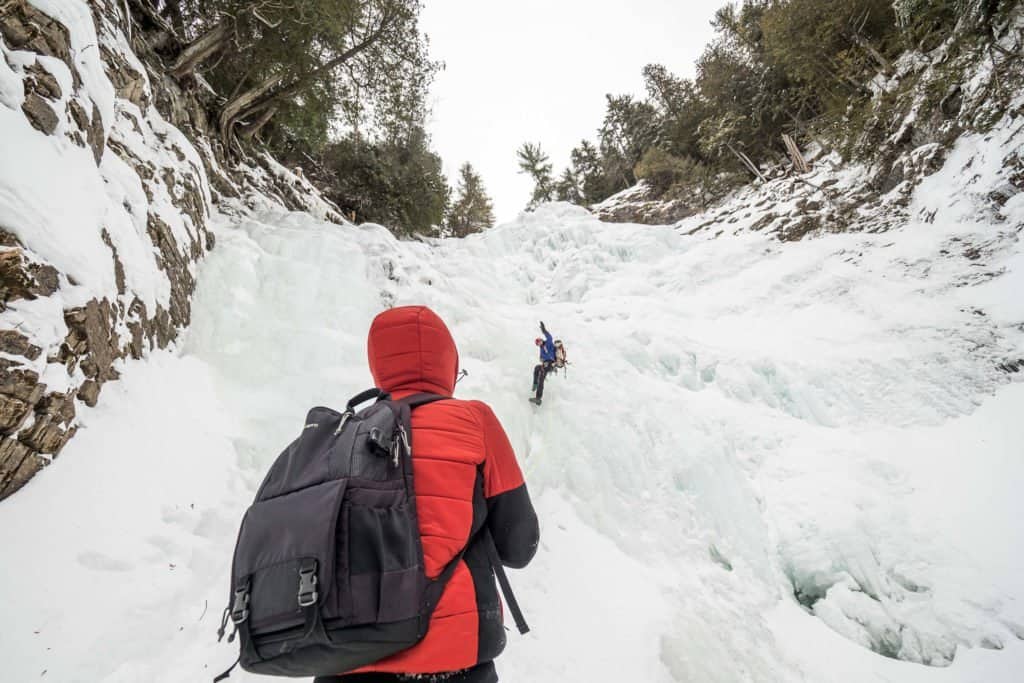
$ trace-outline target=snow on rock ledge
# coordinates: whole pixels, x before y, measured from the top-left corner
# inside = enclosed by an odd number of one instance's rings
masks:
[[[168,345],[189,321],[194,262],[213,244],[208,229],[210,193],[202,159],[186,138],[149,105],[147,72],[127,47],[124,37],[104,13],[111,8],[73,0],[16,0],[5,5],[0,20],[0,133],[4,152],[0,159],[0,440],[0,499],[14,492],[58,453],[75,431],[76,399],[94,406],[103,383],[118,377],[118,360]],[[103,57],[118,54],[116,62]]]
[[[270,159],[257,159],[263,168],[226,164],[204,139],[206,113],[193,96],[178,89],[157,62],[143,63],[133,50],[145,49],[145,41],[130,43],[123,30],[125,8],[108,0],[11,0],[0,6],[0,325],[0,500],[11,495],[58,454],[76,430],[76,402],[95,405],[104,382],[118,378],[121,360],[168,346],[190,321],[196,263],[215,241],[208,227],[213,203],[226,199],[225,210],[239,212],[270,206],[304,209],[326,220],[339,217],[310,184]],[[180,131],[189,130],[194,143]]]
[[[225,160],[221,150],[209,143],[210,115],[196,92],[185,91],[165,73],[164,65],[137,28],[131,41],[123,29],[127,7],[111,0],[7,0],[0,9],[0,253],[0,500],[14,492],[59,453],[76,429],[76,400],[95,406],[103,383],[118,377],[121,360],[168,346],[190,321],[196,263],[215,241],[209,227],[213,205],[232,215],[267,209],[304,210],[322,219],[342,222],[340,214],[308,181],[261,153],[240,164]]]

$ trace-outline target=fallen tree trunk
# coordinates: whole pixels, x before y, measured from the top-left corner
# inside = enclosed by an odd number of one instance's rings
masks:
[[[730,143],[726,143],[727,147],[755,177],[763,182],[767,182],[764,176],[750,158],[742,152],[734,148]]]
[[[810,168],[803,156],[798,146],[791,136],[787,134],[782,134],[783,141],[786,148],[795,171],[801,174],[809,172]]]

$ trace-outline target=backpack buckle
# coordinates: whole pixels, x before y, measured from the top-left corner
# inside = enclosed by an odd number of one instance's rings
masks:
[[[317,561],[315,560],[304,560],[299,570],[298,604],[302,607],[308,607],[316,604],[319,596],[317,589],[318,580],[316,575],[317,567]]]
[[[234,592],[234,598],[230,614],[232,622],[237,626],[247,620],[249,616],[250,585],[247,579],[244,583],[239,585]]]

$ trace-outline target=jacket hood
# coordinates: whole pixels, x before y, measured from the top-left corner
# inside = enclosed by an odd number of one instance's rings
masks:
[[[390,309],[377,315],[370,327],[367,346],[369,366],[377,387],[393,394],[405,395],[413,393],[426,392],[447,396],[452,395],[458,370],[458,352],[454,341],[446,325],[436,313],[424,306],[407,306]]]

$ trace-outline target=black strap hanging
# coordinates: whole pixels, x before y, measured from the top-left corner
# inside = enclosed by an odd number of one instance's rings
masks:
[[[524,635],[530,630],[509,582],[490,530],[485,527],[483,531],[484,541],[491,565],[498,582],[507,605],[519,632]]]

